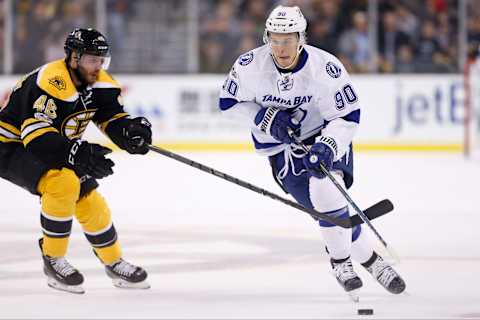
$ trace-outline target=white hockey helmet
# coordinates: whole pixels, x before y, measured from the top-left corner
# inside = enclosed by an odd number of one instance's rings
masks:
[[[263,40],[266,45],[269,41],[268,36],[268,32],[279,33],[299,33],[299,51],[306,42],[306,38],[305,33],[307,25],[307,22],[298,6],[289,7],[280,5],[273,9],[266,21],[266,25],[263,37]]]

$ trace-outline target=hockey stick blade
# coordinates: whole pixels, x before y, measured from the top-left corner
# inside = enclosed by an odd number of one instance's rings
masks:
[[[392,211],[393,211],[394,207],[392,202],[388,199],[385,199],[381,201],[364,210],[363,213],[371,220],[375,219],[388,213]],[[364,222],[358,214],[355,215],[349,218],[352,226],[363,224]]]
[[[362,211],[368,218],[370,220],[372,220],[382,216],[390,212],[394,209],[393,203],[388,199],[384,199]],[[364,223],[361,217],[357,214],[347,218],[342,219],[338,218],[332,218],[332,221],[329,221],[341,227],[346,228],[351,228]],[[326,220],[323,214],[319,216],[317,211],[306,209],[307,212],[315,219]]]

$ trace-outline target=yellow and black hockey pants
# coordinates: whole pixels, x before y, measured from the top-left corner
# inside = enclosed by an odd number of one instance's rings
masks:
[[[111,264],[121,258],[121,249],[117,239],[117,234],[111,219],[111,214],[105,199],[95,190],[91,191],[80,197],[80,180],[73,170],[65,168],[59,169],[52,169],[43,175],[38,183],[37,190],[41,197],[41,224],[43,232],[43,253],[52,257],[60,257],[66,255],[74,215],[82,227],[85,235],[103,264]]]

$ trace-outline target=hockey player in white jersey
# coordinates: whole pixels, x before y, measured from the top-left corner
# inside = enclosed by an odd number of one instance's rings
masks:
[[[223,113],[234,113],[241,116],[251,128],[254,145],[257,152],[268,157],[276,181],[302,205],[336,217],[349,217],[348,202],[319,169],[319,163],[323,164],[344,187],[349,188],[353,182],[353,163],[352,140],[360,121],[360,106],[357,94],[347,72],[342,64],[335,56],[315,47],[306,44],[305,32],[307,23],[299,7],[277,6],[267,19],[264,35],[264,45],[240,56],[232,68],[223,86],[220,97],[219,106]],[[405,290],[406,284],[396,271],[373,250],[360,225],[348,230],[320,220],[319,223],[335,277],[345,290],[351,293],[362,287],[362,281],[352,267],[351,257],[365,267],[379,283],[391,293],[398,294]],[[291,129],[305,144],[311,146],[309,154],[296,147],[289,133]]]

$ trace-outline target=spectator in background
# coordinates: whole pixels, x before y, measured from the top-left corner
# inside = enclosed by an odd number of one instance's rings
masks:
[[[446,0],[427,0],[425,1],[417,2],[418,7],[419,5],[419,10],[414,12],[419,12],[419,15],[420,19],[425,20],[435,20],[438,14],[449,11],[448,10],[448,4]]]
[[[63,44],[55,40],[53,36],[64,38],[66,33],[69,30],[78,25],[84,26],[93,24],[94,13],[93,8],[94,0],[20,0],[14,2],[15,17],[14,22],[14,31],[15,29],[13,49],[15,53],[13,56],[14,64],[13,73],[26,73],[43,64],[49,60],[46,58],[59,57],[58,53],[63,51]]]
[[[468,47],[468,55],[471,60],[479,53],[477,51],[480,45],[480,10],[477,10],[473,9],[467,21],[467,25]],[[479,8],[480,9],[480,5]]]
[[[64,58],[65,53],[64,52],[64,38],[63,40],[64,35],[63,32],[53,32],[46,36],[45,41],[45,47],[44,56],[47,61],[52,61]]]
[[[257,32],[257,27],[252,19],[247,18],[249,17],[245,17],[240,20],[240,34],[243,36],[247,35],[255,37],[258,35]],[[255,41],[256,44],[261,45],[256,39]]]
[[[115,58],[112,62],[112,67],[114,70],[117,65],[121,65],[125,57],[127,43],[127,24],[128,16],[132,9],[132,7],[127,0],[111,0],[107,2],[107,24],[108,36],[111,42],[112,48],[111,50],[112,54]]]
[[[400,3],[398,3],[395,7],[396,22],[398,30],[408,35],[410,39],[414,40],[418,37],[417,30],[418,32],[419,23],[418,18],[411,12],[407,6]]]
[[[341,21],[339,12],[340,6],[340,0],[312,0],[311,7],[314,15],[310,17],[309,23],[313,23],[318,20],[324,21],[328,27],[328,34],[334,37],[338,38],[338,35],[343,31],[344,27]]]
[[[451,33],[451,27],[454,23],[454,21],[450,20],[449,14],[446,12],[442,12],[436,16],[436,37],[443,51],[448,52],[451,45],[454,37]]]
[[[14,72],[24,73],[29,72],[45,62],[44,49],[44,42],[49,29],[49,25],[53,12],[49,9],[52,4],[44,1],[40,1],[36,2],[29,2],[27,6],[31,7],[16,18],[16,27],[14,51],[15,51],[14,60]]]
[[[399,73],[412,73],[416,72],[416,69],[414,59],[413,48],[408,44],[404,44],[399,47],[397,51],[397,56],[395,60],[394,72]]]
[[[256,43],[254,47],[262,45],[263,17],[276,4],[298,5],[304,11],[309,22],[308,36],[311,43],[339,56],[350,72],[367,72],[373,65],[372,59],[379,57],[379,71],[388,72],[397,69],[395,59],[399,56],[398,48],[403,45],[403,33],[409,38],[411,47],[420,61],[420,70],[437,69],[457,71],[459,56],[457,41],[458,34],[457,9],[459,0],[377,0],[379,9],[378,50],[376,54],[369,51],[373,41],[368,39],[366,9],[368,0],[198,0],[199,14],[199,58],[216,56],[223,61],[208,65],[228,65],[243,48],[249,50],[252,37]],[[15,73],[26,72],[58,55],[62,48],[51,35],[62,33],[76,25],[94,26],[97,4],[96,0],[14,0],[13,4],[14,14],[13,56]],[[111,66],[113,70],[124,61],[132,61],[133,48],[142,43],[152,44],[156,38],[149,33],[163,33],[157,29],[138,32],[145,15],[163,6],[184,8],[187,0],[141,0],[137,1],[121,0],[105,0],[107,34],[112,41],[112,51],[117,52]],[[473,50],[480,42],[480,0],[468,0],[468,44]],[[423,38],[417,47],[422,28],[420,21],[433,20],[435,32],[434,41],[441,47],[431,56],[421,54],[429,41]],[[150,66],[160,59],[155,49],[146,48],[144,53],[134,55],[142,64]],[[179,24],[187,23],[184,16],[168,15],[173,23],[166,23],[166,27],[176,31]],[[125,69],[131,71],[142,70],[136,63]],[[166,46],[173,46],[180,39],[172,39]],[[0,46],[0,58],[5,47]],[[213,45],[212,49],[204,48],[205,45]],[[0,21],[0,38],[2,35],[2,26]],[[165,46],[160,55],[168,51]],[[173,64],[170,72],[177,70]],[[146,11],[139,10],[146,7]]]
[[[399,47],[410,43],[410,39],[408,35],[397,29],[397,22],[395,12],[390,10],[383,13],[381,17],[382,22],[378,34],[379,66],[379,70],[383,72],[393,72],[396,63],[397,51]]]
[[[366,16],[368,8],[367,9],[368,0],[337,0],[336,4],[338,8],[337,11],[337,23],[338,27],[337,31],[340,35],[344,31],[352,26],[352,19],[353,15],[357,12],[363,12]]]
[[[240,36],[240,24],[235,14],[236,10],[233,2],[227,0],[219,1],[212,15],[206,19],[200,27],[201,31],[200,46],[200,72],[207,72],[221,73],[226,71],[227,65],[226,61],[230,61],[234,55]]]
[[[448,70],[445,72],[455,72],[457,68],[455,66],[459,60],[452,57],[458,57],[459,54],[458,49],[458,41],[457,32],[456,28],[457,24],[456,16],[452,17],[446,12],[441,12],[437,17],[437,21],[438,25],[437,30],[437,38],[444,53],[441,63],[446,65],[445,66]]]
[[[94,22],[89,18],[94,16],[93,11],[91,7],[89,7],[93,5],[92,0],[71,0],[57,6],[59,7],[59,17],[63,22],[64,30],[70,30],[76,27],[81,26],[85,26],[89,25]],[[91,14],[87,15],[88,12],[91,12]]]
[[[352,16],[352,21],[353,27],[345,31],[340,37],[339,43],[340,59],[347,62],[346,64],[351,63],[354,72],[368,72],[369,64],[372,58],[370,54],[370,46],[368,34],[368,25],[365,12],[361,11],[357,11]]]
[[[257,42],[253,35],[249,34],[246,34],[240,38],[239,44],[235,53],[236,58],[237,57],[244,53],[249,51],[257,47]]]
[[[242,18],[252,20],[255,26],[255,34],[259,40],[259,44],[263,44],[262,40],[263,36],[263,33],[265,25],[264,17],[265,13],[269,11],[269,10],[273,4],[270,0],[245,0],[243,6],[244,10],[242,10],[242,6],[240,6],[240,12],[244,13]]]
[[[231,50],[232,55],[231,56],[231,60],[233,60],[240,55],[260,45],[257,34],[256,26],[253,20],[246,17],[240,20],[240,31],[241,37],[238,42],[237,47],[236,45],[235,50]]]
[[[333,54],[337,51],[337,40],[334,34],[330,33],[329,24],[327,20],[320,19],[316,19],[311,22],[308,29],[308,39],[309,43],[326,51]]]
[[[225,65],[224,52],[224,47],[222,43],[222,39],[217,36],[213,35],[203,40],[200,49],[200,72],[205,73],[219,73],[224,72],[225,68],[227,71],[229,66]]]
[[[368,37],[368,22],[366,15],[367,0],[285,0],[281,1],[263,0],[233,0],[228,2],[229,12],[237,12],[229,20],[232,25],[239,25],[241,29],[231,28],[229,34],[219,41],[223,52],[222,57],[226,58],[229,54],[233,54],[233,60],[242,49],[250,50],[250,37],[261,40],[261,33],[264,26],[261,18],[265,12],[271,9],[273,4],[298,5],[306,14],[310,27],[307,31],[310,42],[340,57],[346,68],[353,72],[366,72],[371,70],[378,55],[379,70],[385,72],[393,72],[397,67],[396,59],[400,56],[409,56],[412,50],[417,53],[416,42],[420,36],[420,20],[431,16],[433,21],[438,21],[439,32],[436,40],[440,46],[440,50],[443,54],[430,56],[429,63],[440,69],[445,68],[455,71],[455,63],[458,55],[454,36],[458,33],[454,18],[457,1],[435,0],[424,1],[406,0],[378,0],[382,29],[378,31],[378,54],[371,52],[372,41]],[[221,15],[208,15],[224,5],[224,1],[206,0],[201,2],[204,14],[200,15],[202,35],[201,40],[219,33],[211,28],[204,28],[210,24],[216,25],[221,19]],[[399,54],[398,48],[408,43],[409,47]],[[257,40],[257,46],[262,45],[261,41]],[[212,51],[219,51],[218,47]],[[209,39],[206,44],[212,43]],[[202,41],[200,47],[204,45]]]
[[[213,15],[207,18],[200,27],[202,34],[212,34],[221,35],[226,37],[230,36],[237,39],[239,32],[239,24],[235,14],[236,13],[236,9],[233,2],[226,0],[221,0],[213,10]]]
[[[343,29],[343,25],[340,19],[339,9],[340,9],[340,0],[312,0],[310,4],[311,10],[311,14],[306,16],[309,20],[308,35],[308,41],[312,44],[321,48],[333,54],[337,54],[338,46],[338,39],[339,35]],[[351,68],[347,66],[347,68],[351,70]]]
[[[442,57],[444,54],[441,49],[440,43],[436,38],[436,34],[434,21],[430,20],[426,20],[422,23],[421,30],[421,34],[418,40],[416,48],[415,57],[416,71],[423,73],[430,73],[441,72],[442,66]]]

